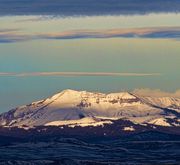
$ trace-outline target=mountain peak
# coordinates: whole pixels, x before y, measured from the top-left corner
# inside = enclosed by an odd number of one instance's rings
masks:
[[[111,93],[106,95],[112,97],[117,97],[123,99],[136,99],[137,97],[132,94],[128,92],[121,92],[117,93]]]
[[[64,90],[57,94],[59,94],[64,95],[62,94],[75,95],[81,95],[79,94],[84,95],[88,95],[90,96],[95,95],[99,96],[97,95],[101,96],[100,95],[106,96],[105,95],[108,97],[115,97],[113,98],[118,97],[124,99],[134,99],[138,97],[133,94],[129,92],[121,92],[107,93],[107,94],[99,92],[91,92],[83,90],[81,91],[70,89],[66,89]]]
[[[34,102],[28,105],[22,106],[0,115],[0,125],[11,126],[19,126],[26,125],[30,126],[43,125],[56,121],[62,123],[68,120],[79,120],[85,117],[90,117],[95,118],[99,117],[104,118],[126,118],[133,121],[142,123],[156,119],[165,117],[165,115],[176,117],[179,112],[180,106],[180,100],[174,99],[169,101],[163,99],[157,98],[150,98],[140,97],[133,94],[129,92],[125,92],[109,93],[110,94],[103,93],[83,91],[78,91],[70,89],[66,89],[56,94],[49,98],[40,101]],[[170,110],[166,109],[170,107]]]
[[[61,93],[74,93],[81,92],[76,90],[70,89],[66,89],[60,92]]]

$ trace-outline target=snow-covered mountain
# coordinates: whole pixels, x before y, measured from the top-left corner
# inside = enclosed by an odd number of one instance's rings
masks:
[[[180,126],[180,99],[167,97],[163,98],[141,97],[134,94],[126,92],[105,94],[101,93],[82,91],[69,90],[65,90],[49,98],[16,108],[9,111],[0,115],[0,126],[16,126],[21,127],[26,125],[26,126],[30,127],[43,125],[47,126],[51,125],[60,126],[64,125],[75,126],[97,126],[105,124],[111,124],[113,120],[121,119],[128,120],[133,121],[131,122],[144,125],[149,124],[167,126]]]

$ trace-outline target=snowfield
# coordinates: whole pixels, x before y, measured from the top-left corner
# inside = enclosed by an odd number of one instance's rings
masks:
[[[124,127],[124,129],[122,130],[127,131],[135,131],[135,130],[132,126],[130,127]]]
[[[167,121],[165,118],[157,118],[159,119],[155,119],[149,122],[151,124],[163,126],[171,126]]]
[[[71,127],[79,126],[83,127],[90,126],[103,126],[105,124],[112,124],[112,122],[107,120],[103,121],[102,120],[94,119],[90,117],[86,117],[78,120],[71,120],[59,121],[55,121],[45,124],[45,126],[58,126],[67,125]]]

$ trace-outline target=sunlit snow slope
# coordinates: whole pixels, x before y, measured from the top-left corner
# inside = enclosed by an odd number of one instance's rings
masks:
[[[21,126],[25,125],[30,127],[34,126],[43,125],[53,125],[57,126],[62,125],[74,125],[85,126],[92,125],[94,126],[106,124],[111,124],[111,120],[122,119],[130,120],[135,123],[139,123],[141,124],[148,123],[156,125],[169,126],[174,126],[173,123],[177,126],[179,125],[180,99],[167,97],[166,98],[162,98],[140,97],[128,92],[114,93],[106,94],[93,92],[81,91],[69,90],[65,90],[49,98],[16,108],[9,111],[0,115],[0,126]]]

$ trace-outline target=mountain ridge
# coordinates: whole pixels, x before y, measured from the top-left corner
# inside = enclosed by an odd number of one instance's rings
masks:
[[[30,127],[42,125],[51,125],[54,121],[58,127],[58,120],[61,125],[68,125],[67,121],[71,120],[74,121],[74,126],[79,124],[82,118],[88,119],[91,118],[96,120],[102,124],[108,123],[110,124],[112,120],[120,119],[124,118],[138,124],[144,124],[149,123],[157,125],[159,124],[165,126],[179,126],[180,103],[180,99],[176,98],[168,97],[164,98],[142,97],[130,92],[126,92],[112,93],[107,94],[96,92],[78,91],[70,89],[66,89],[46,99],[31,103],[31,104],[18,107],[0,115],[0,126],[6,126],[10,127],[14,126],[21,127],[25,125]],[[169,119],[173,119],[175,124],[168,123]],[[83,123],[86,125],[91,124],[92,126],[92,120],[86,120],[91,122],[89,123]],[[94,126],[98,125],[95,121]],[[68,122],[72,124],[72,122]],[[78,125],[82,126],[81,124]]]

